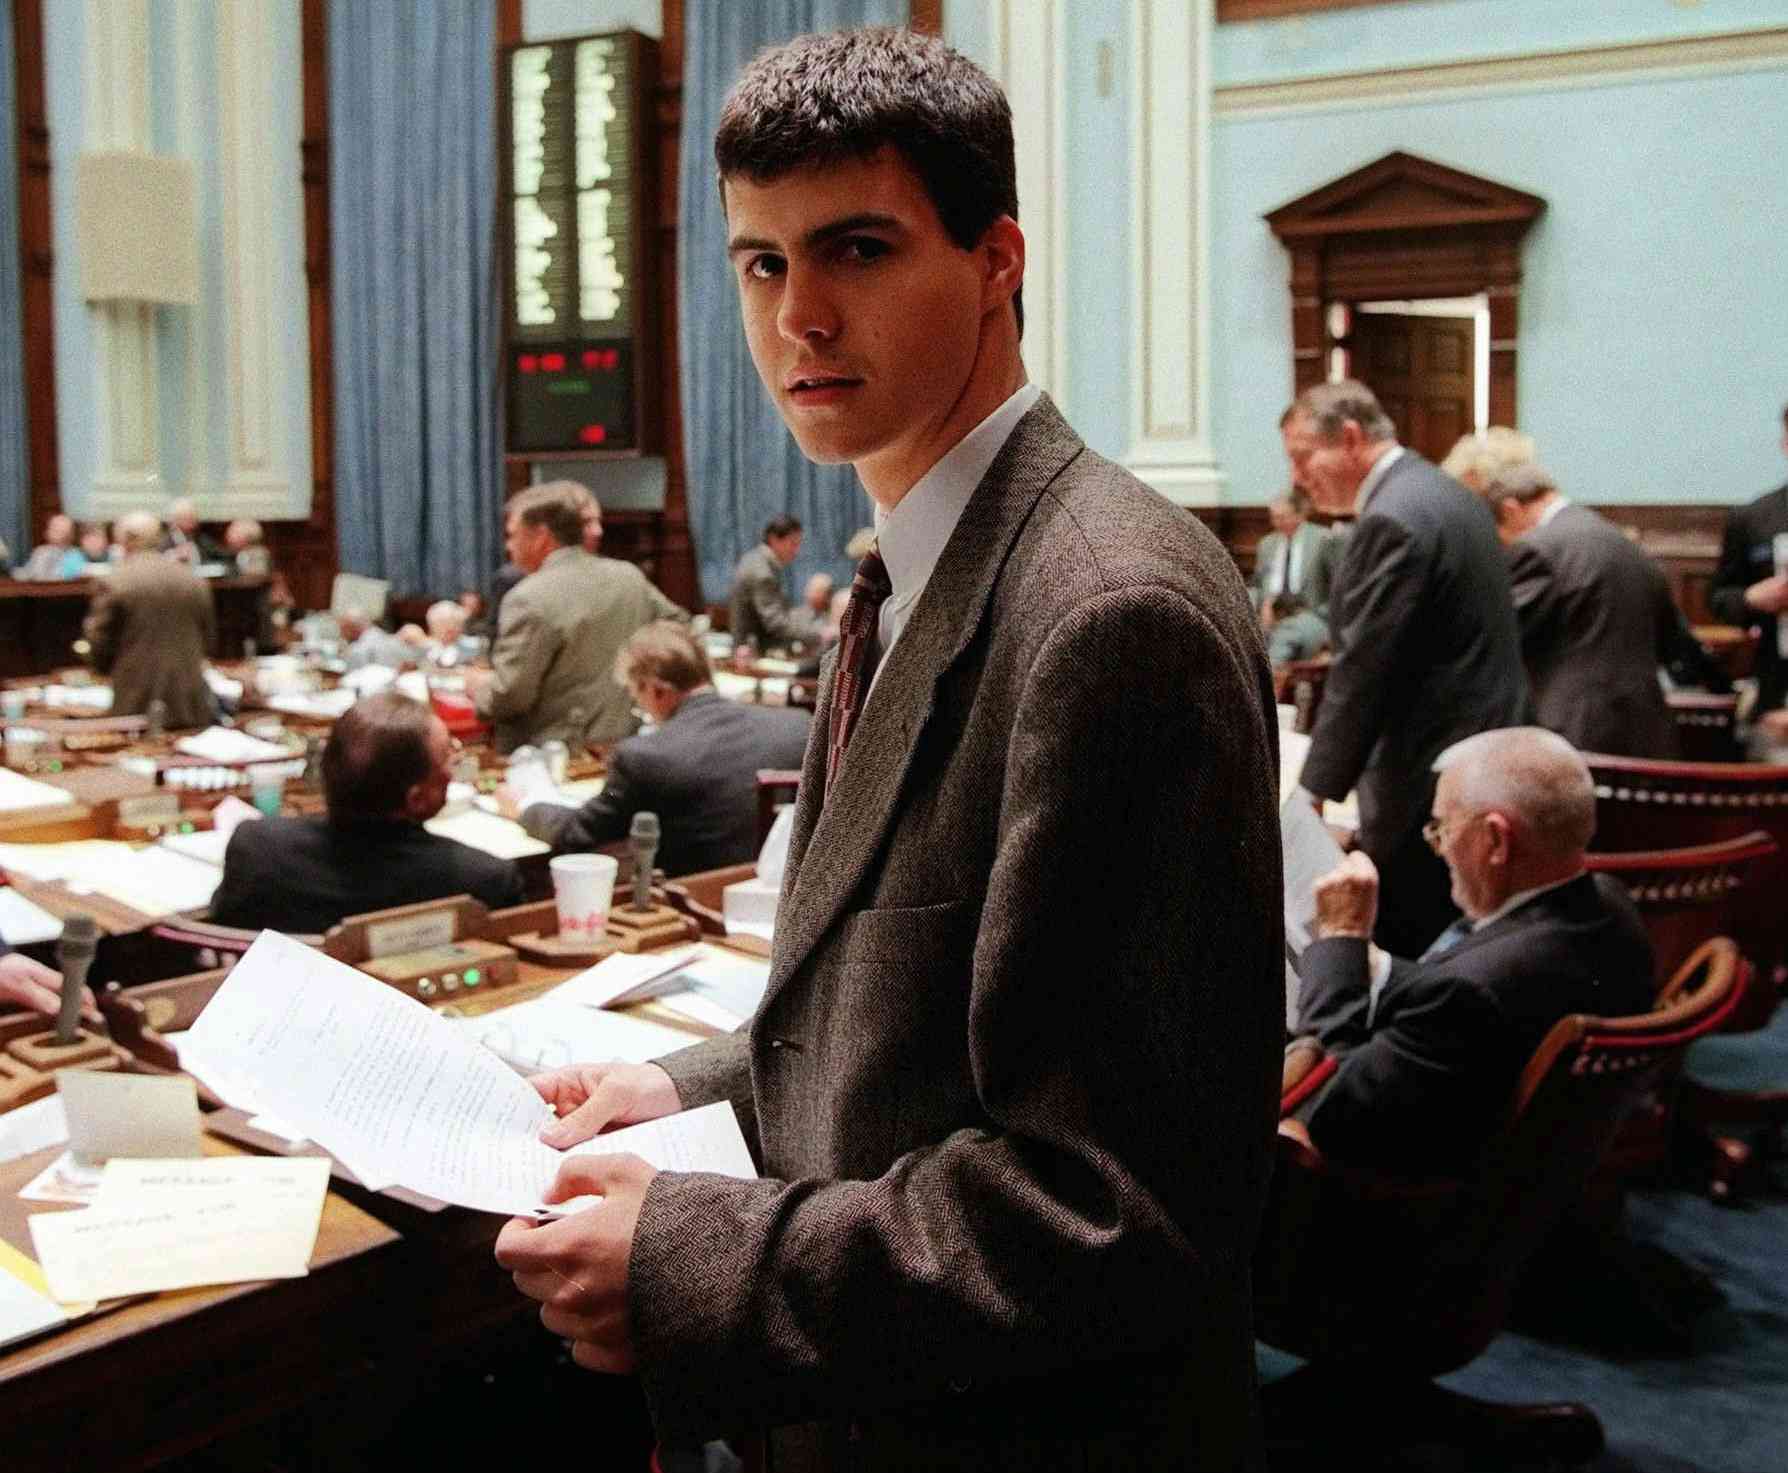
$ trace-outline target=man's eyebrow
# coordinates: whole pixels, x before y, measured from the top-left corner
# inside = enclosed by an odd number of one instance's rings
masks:
[[[817,247],[841,236],[867,229],[898,230],[902,226],[896,216],[878,212],[862,212],[828,222],[809,231],[803,239],[803,244],[809,248]],[[781,252],[782,248],[778,243],[761,237],[739,235],[731,238],[728,245],[728,255],[751,251]]]

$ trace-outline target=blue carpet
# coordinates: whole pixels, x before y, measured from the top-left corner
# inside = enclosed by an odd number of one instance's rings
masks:
[[[1627,1220],[1631,1238],[1646,1250],[1658,1250],[1709,1274],[1725,1299],[1695,1321],[1690,1349],[1675,1353],[1617,1343],[1593,1349],[1510,1332],[1501,1335],[1477,1361],[1442,1382],[1457,1391],[1499,1402],[1577,1400],[1596,1410],[1607,1433],[1608,1449],[1589,1467],[1593,1473],[1788,1473],[1788,1165],[1777,1157],[1766,1184],[1755,1189],[1740,1207],[1720,1207],[1690,1192],[1657,1190],[1632,1195]],[[1426,1450],[1394,1466],[1440,1473],[1482,1465]],[[1788,1079],[1788,1007],[1757,1040],[1767,1039],[1778,1047],[1776,1079]],[[1299,1362],[1262,1346],[1258,1356],[1263,1380],[1274,1380]]]

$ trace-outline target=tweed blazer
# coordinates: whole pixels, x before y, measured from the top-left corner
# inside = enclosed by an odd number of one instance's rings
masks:
[[[84,628],[95,668],[112,676],[115,715],[142,714],[159,697],[167,706],[166,724],[173,729],[206,726],[215,719],[216,703],[204,680],[201,668],[217,632],[211,589],[187,567],[150,550],[128,556],[106,577],[94,594]]]
[[[1659,667],[1671,661],[1679,637],[1680,619],[1665,576],[1653,560],[1615,527],[1588,507],[1570,504],[1522,538],[1509,550],[1511,581],[1538,722],[1586,752],[1660,759],[1677,756],[1676,729],[1658,678]]]
[[[494,722],[498,750],[555,738],[574,744],[618,741],[635,730],[629,697],[614,677],[614,663],[621,646],[637,629],[658,618],[688,618],[631,563],[593,556],[575,547],[559,547],[502,599],[498,633],[491,654],[494,679],[477,697],[478,715]]]
[[[1044,397],[1020,421],[972,497],[876,682],[830,794],[824,790],[830,662],[807,751],[766,997],[747,1031],[663,1059],[686,1105],[730,1097],[763,1164],[758,1182],[662,1173],[648,1189],[632,1248],[628,1310],[643,1381],[661,1436],[678,1443],[751,1422],[772,1424],[777,1468],[1250,1468],[1259,1464],[1248,1281],[1274,1126],[1283,1014],[1282,889],[1275,799],[1276,721],[1263,644],[1233,560],[1198,522],[1088,450]]]
[[[1505,555],[1486,504],[1422,457],[1407,450],[1386,472],[1348,538],[1330,616],[1335,661],[1329,673],[1300,784],[1317,797],[1339,800],[1357,786],[1361,846],[1380,863],[1403,846],[1418,844],[1433,792],[1432,762],[1447,745],[1477,732],[1523,723],[1530,706]]]

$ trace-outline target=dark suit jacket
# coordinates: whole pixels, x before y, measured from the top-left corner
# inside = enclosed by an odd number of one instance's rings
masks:
[[[202,665],[216,635],[213,596],[207,584],[186,567],[153,551],[130,555],[102,580],[83,626],[95,668],[111,674],[114,693],[113,715],[142,714],[157,697],[166,703],[168,728],[206,727],[215,719],[216,703],[203,678]]]
[[[729,628],[736,644],[749,641],[761,651],[770,647],[811,642],[817,638],[817,624],[805,607],[793,607],[785,591],[785,568],[766,545],[761,544],[743,554],[736,569],[729,600]]]
[[[549,803],[532,805],[521,814],[522,827],[558,850],[590,849],[627,835],[635,812],[656,812],[663,832],[656,862],[670,877],[751,861],[758,851],[755,772],[801,767],[811,719],[804,711],[742,705],[707,690],[689,694],[662,728],[624,740],[611,753],[604,790],[578,809]]]
[[[1758,710],[1776,709],[1788,702],[1788,661],[1779,652],[1776,618],[1760,614],[1743,602],[1746,587],[1775,573],[1773,538],[1788,531],[1788,483],[1743,506],[1734,508],[1728,519],[1710,598],[1711,611],[1722,621],[1744,627],[1760,627],[1755,667],[1759,688]]]
[[[1299,550],[1298,576],[1293,590],[1319,618],[1328,619],[1334,576],[1344,551],[1344,537],[1308,521],[1299,526],[1293,539]],[[1276,531],[1264,536],[1257,545],[1254,572],[1250,585],[1256,608],[1267,598],[1269,582],[1273,579],[1284,536]]]
[[[1677,755],[1676,730],[1658,679],[1658,667],[1673,658],[1680,622],[1665,576],[1652,560],[1613,526],[1589,508],[1570,503],[1510,548],[1510,576],[1538,722],[1587,752],[1664,759]]]
[[[524,898],[521,877],[515,865],[401,820],[335,825],[323,818],[274,817],[243,823],[232,835],[226,849],[223,876],[210,906],[210,919],[220,925],[308,934],[320,934],[345,916],[464,893],[493,908],[519,904]]]
[[[1528,1058],[1557,1020],[1574,1013],[1619,1017],[1649,1011],[1655,992],[1651,947],[1626,891],[1610,877],[1583,875],[1534,899],[1427,961],[1397,960],[1369,1024],[1367,943],[1340,937],[1313,942],[1300,957],[1299,1026],[1341,1057],[1338,1071],[1302,1114],[1319,1149],[1341,1160],[1419,1173],[1449,1170],[1491,1135]]]
[[[1317,796],[1338,800],[1357,787],[1361,846],[1379,862],[1415,841],[1430,812],[1433,760],[1448,744],[1480,731],[1521,724],[1529,705],[1506,562],[1491,513],[1482,501],[1414,452],[1406,451],[1385,475],[1348,537],[1330,615],[1334,655],[1300,785]]]
[[[829,796],[824,741],[808,745],[766,999],[748,1030],[663,1060],[686,1104],[731,1097],[765,1168],[761,1182],[662,1173],[648,1191],[631,1252],[628,1309],[643,1382],[662,1436],[682,1443],[739,1423],[821,1423],[776,1436],[777,1468],[1257,1467],[1248,1268],[1267,1176],[1283,1024],[1282,895],[1274,790],[1276,723],[1263,648],[1235,564],[1196,520],[1088,451],[1045,398],[1025,414],[974,494],[877,682]],[[827,729],[831,663],[814,724]]]

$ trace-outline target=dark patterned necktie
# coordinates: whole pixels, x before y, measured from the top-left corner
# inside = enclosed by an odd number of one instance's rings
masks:
[[[1460,917],[1443,931],[1426,950],[1420,959],[1426,961],[1444,954],[1449,951],[1472,932],[1475,923],[1467,917]]]
[[[873,545],[856,570],[847,605],[840,623],[840,644],[829,711],[827,769],[827,791],[831,791],[845,750],[861,712],[873,672],[873,659],[878,637],[879,610],[893,589],[878,549]]]

